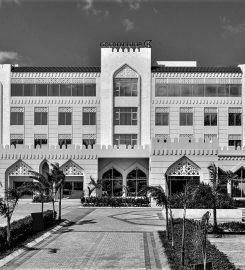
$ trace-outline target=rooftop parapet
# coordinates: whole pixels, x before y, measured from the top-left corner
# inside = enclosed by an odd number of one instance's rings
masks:
[[[171,139],[170,137],[167,137],[164,139],[153,138],[151,142],[151,155],[188,155],[217,155],[218,153],[218,140],[217,138],[213,138],[212,142],[204,142],[203,138],[196,139],[192,139],[186,138],[182,138],[178,139],[178,138]]]
[[[50,159],[91,159],[111,157],[116,158],[116,157],[120,158],[140,157],[149,157],[150,150],[149,146],[142,146],[126,147],[126,145],[116,146],[108,146],[94,145],[92,149],[90,145],[86,148],[85,146],[73,145],[69,145],[66,149],[64,145],[61,150],[59,145],[55,146],[41,146],[43,147],[38,146],[34,149],[34,145],[29,146],[25,145],[17,145],[17,147],[6,145],[0,145],[0,159],[20,159],[18,158],[27,159],[41,159],[45,158]]]

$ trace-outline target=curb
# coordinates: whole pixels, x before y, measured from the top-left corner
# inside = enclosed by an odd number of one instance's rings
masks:
[[[37,238],[30,242],[31,243],[26,244],[26,247],[30,248],[34,246],[42,241],[48,237],[53,233],[60,230],[62,228],[66,225],[70,223],[69,219],[68,221],[67,219],[66,221],[64,221],[60,224],[55,227],[49,231],[48,231],[41,236]],[[16,257],[20,255],[27,250],[24,250],[26,249],[21,248],[17,250],[8,255],[4,258],[0,260],[0,267],[1,267],[8,263],[12,260],[16,258]]]

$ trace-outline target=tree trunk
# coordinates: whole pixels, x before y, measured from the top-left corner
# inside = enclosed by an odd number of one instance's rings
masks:
[[[53,218],[55,221],[55,201],[54,197],[52,201],[53,207]]]
[[[41,201],[42,205],[41,206],[42,215],[43,217],[44,207],[44,203],[42,199],[42,203]]]
[[[59,199],[59,216],[58,220],[61,221],[61,199],[62,193],[62,189],[60,186],[60,192],[59,196],[60,194]]]
[[[11,217],[7,216],[7,240],[8,248],[11,248],[11,234],[10,230],[11,228],[10,221],[11,223]]]
[[[166,230],[167,238],[169,241],[169,227],[168,212],[168,208],[167,204],[165,204],[165,208],[166,220]]]
[[[171,228],[172,242],[172,246],[174,249],[174,230],[173,219],[172,210],[173,209],[169,208],[170,212],[170,216],[171,220],[170,218]]]
[[[218,226],[217,223],[217,214],[216,203],[216,199],[214,196],[213,203],[213,230],[216,231],[217,231]]]
[[[184,267],[184,263],[185,251],[184,245],[185,237],[185,225],[186,209],[186,203],[184,206],[183,221],[182,236],[181,251],[181,263],[182,267]]]

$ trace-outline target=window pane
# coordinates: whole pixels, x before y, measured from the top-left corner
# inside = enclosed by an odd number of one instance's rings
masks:
[[[236,97],[241,96],[241,85],[230,85],[230,96],[232,97]]]
[[[166,96],[168,95],[167,91],[168,93],[167,89],[168,91],[168,86],[169,85],[165,84],[156,83],[155,88],[155,96]]]
[[[36,87],[36,96],[47,96],[47,85],[45,84],[37,84]]]
[[[60,96],[71,96],[71,85],[69,84],[61,84],[60,87]]]
[[[176,84],[169,84],[168,87],[168,96],[180,96],[180,85]]]
[[[217,96],[217,85],[206,85],[205,92],[205,96],[210,97]]]
[[[241,113],[237,113],[236,116],[236,126],[241,126]]]
[[[47,123],[48,113],[46,112],[42,112],[42,125],[47,125]]]
[[[23,85],[21,84],[11,84],[11,96],[23,96]]]
[[[35,84],[25,84],[23,85],[24,87],[24,96],[35,96]]]
[[[64,124],[68,125],[71,125],[72,123],[72,114],[73,113],[69,112],[64,113],[66,114],[66,123]]]
[[[188,126],[192,126],[193,124],[193,113],[188,113],[186,114],[187,116],[187,124]]]
[[[229,85],[218,85],[218,96],[221,97],[225,96],[229,96]]]
[[[65,117],[66,113],[64,112],[59,112],[58,115],[58,125],[65,125]]]
[[[193,96],[204,97],[204,85],[199,84],[201,85],[194,84],[196,85],[193,85]]]
[[[48,96],[59,96],[59,91],[60,85],[58,84],[49,84],[48,87]]]
[[[186,113],[180,113],[180,125],[186,125]]]
[[[94,83],[89,83],[91,84],[86,83],[85,85],[84,83],[84,96],[96,96],[96,84]]]
[[[134,78],[136,79],[114,79],[114,96],[137,96],[138,79]]]
[[[191,85],[185,84],[187,85],[182,85],[181,88],[181,96],[193,96],[192,89],[192,85]]]
[[[89,112],[83,112],[83,125],[89,125]]]
[[[168,125],[168,113],[156,113],[156,118],[155,122],[156,121],[155,125]]]
[[[84,96],[83,88],[83,84],[76,84],[72,85],[72,96]]]
[[[41,114],[43,113],[39,112],[35,112],[34,115],[34,125],[41,125],[42,124],[41,121]]]

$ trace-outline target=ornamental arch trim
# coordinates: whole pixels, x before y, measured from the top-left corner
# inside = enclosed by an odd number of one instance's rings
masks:
[[[149,178],[149,171],[147,169],[137,162],[133,164],[129,167],[129,168],[125,170],[125,176],[127,177],[129,173],[135,169],[139,169],[140,170],[144,173],[145,173],[145,174],[148,182]]]
[[[122,176],[123,178],[124,174],[124,170],[120,167],[112,162],[109,163],[109,164],[102,168],[99,172],[99,179],[102,179],[103,174],[107,172],[109,170],[113,168],[114,169],[118,171]]]
[[[123,65],[116,70],[113,75],[113,78],[138,78],[139,76],[138,72],[127,64],[125,64]]]
[[[84,169],[78,165],[78,164],[71,160],[68,160],[67,162],[63,164],[60,168],[66,176],[84,176]]]
[[[166,172],[166,175],[169,176],[200,176],[200,167],[197,165],[187,157],[185,156],[184,156],[178,160],[170,166]]]
[[[30,176],[32,175],[29,171],[33,170],[32,167],[31,167],[22,160],[20,159],[17,161],[6,170],[6,175],[9,176]]]

